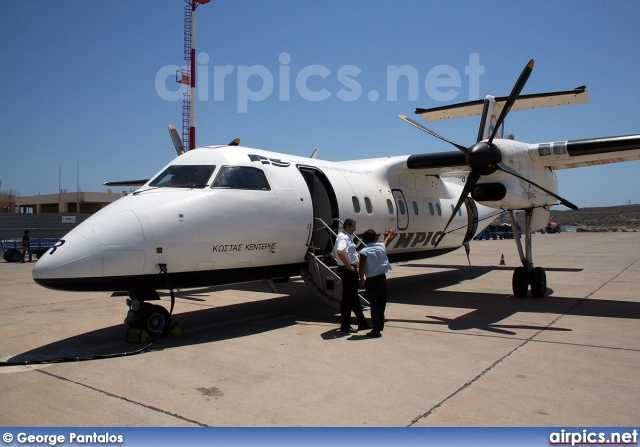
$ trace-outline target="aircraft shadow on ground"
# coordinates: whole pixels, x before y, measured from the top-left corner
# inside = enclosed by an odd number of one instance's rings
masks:
[[[449,269],[470,271],[469,266],[452,265],[434,264],[418,264],[406,263],[401,265],[403,267],[422,268]],[[491,271],[500,270],[513,272],[514,268],[513,266],[472,266],[472,270],[471,273],[480,272],[479,274],[484,274]],[[561,272],[572,272],[576,273],[584,270],[580,268],[558,268],[544,267],[544,271]]]
[[[473,273],[465,266],[447,266],[450,270],[389,279],[389,308],[387,312],[387,323],[418,323],[434,329],[445,326],[453,332],[474,329],[504,336],[517,336],[517,330],[571,331],[565,328],[528,325],[498,324],[516,313],[538,313],[631,319],[640,319],[640,303],[623,301],[554,296],[549,288],[547,298],[515,298],[509,294],[510,284],[505,285],[505,294],[442,290],[467,280],[475,279],[495,269],[494,267],[474,267]],[[175,308],[179,310],[181,300],[203,304],[202,309],[173,315],[173,322],[179,323],[186,333],[181,337],[162,337],[148,349],[160,350],[240,338],[301,324],[318,324],[335,323],[335,328],[320,334],[325,340],[347,336],[338,332],[339,312],[314,297],[300,279],[284,284],[277,284],[278,294],[267,298],[216,307],[215,299],[208,294],[229,290],[263,293],[271,292],[264,282],[257,282],[186,290],[178,293]],[[126,342],[126,324],[121,324],[81,334],[28,351],[7,360],[11,362],[31,362],[63,357],[117,356],[123,353],[132,353],[144,348],[145,344],[131,344]],[[417,310],[415,319],[393,319],[393,303],[440,308],[470,309],[470,311],[454,318],[437,314],[437,309],[430,309],[426,315]],[[166,293],[161,304],[169,307]]]

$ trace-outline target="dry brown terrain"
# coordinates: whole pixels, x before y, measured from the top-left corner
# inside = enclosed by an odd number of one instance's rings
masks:
[[[601,207],[583,208],[579,210],[564,210],[564,211],[552,209],[550,215],[550,220],[560,223],[563,228],[568,227],[576,227],[593,228],[614,230],[631,229],[640,230],[640,205],[635,204],[631,205],[627,205],[607,207]],[[494,224],[505,223],[509,223],[508,216],[504,213],[493,222]]]

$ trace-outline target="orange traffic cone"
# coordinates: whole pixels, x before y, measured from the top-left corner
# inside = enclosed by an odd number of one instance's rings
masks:
[[[505,262],[504,257],[504,253],[503,255],[502,253],[501,258],[499,265],[506,265]]]

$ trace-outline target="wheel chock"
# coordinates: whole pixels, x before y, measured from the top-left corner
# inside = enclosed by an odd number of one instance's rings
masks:
[[[184,335],[184,333],[183,329],[178,323],[174,323],[174,324],[171,328],[169,333],[169,337],[180,337]]]
[[[129,343],[142,343],[152,340],[148,333],[144,330],[136,328],[128,328],[126,340]]]

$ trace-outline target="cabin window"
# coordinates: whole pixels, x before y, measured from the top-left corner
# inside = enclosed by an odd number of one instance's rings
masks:
[[[372,214],[372,203],[369,197],[365,196],[364,200],[365,204],[365,207],[367,214]]]
[[[394,210],[393,203],[390,199],[387,199],[387,204],[389,212],[389,214],[394,214]]]
[[[435,213],[433,205],[430,201],[429,203],[429,207],[430,215],[433,216],[435,215]]]
[[[419,214],[418,205],[416,201],[414,201],[412,202],[414,213],[417,216]]]
[[[359,200],[357,196],[352,196],[352,200],[354,212],[357,214],[361,213],[360,212],[360,205]]]
[[[406,210],[405,208],[405,204],[403,200],[399,200],[398,203],[398,208],[401,215],[405,215]]]
[[[442,212],[441,207],[439,203],[436,203],[436,207],[438,216],[441,216],[442,214]]]
[[[148,186],[157,187],[190,188],[203,188],[207,186],[210,178],[215,169],[215,166],[205,165],[172,165],[168,167],[151,182]]]
[[[233,166],[224,166],[220,168],[211,188],[233,189],[256,190],[270,190],[270,186],[263,171],[255,167]]]

